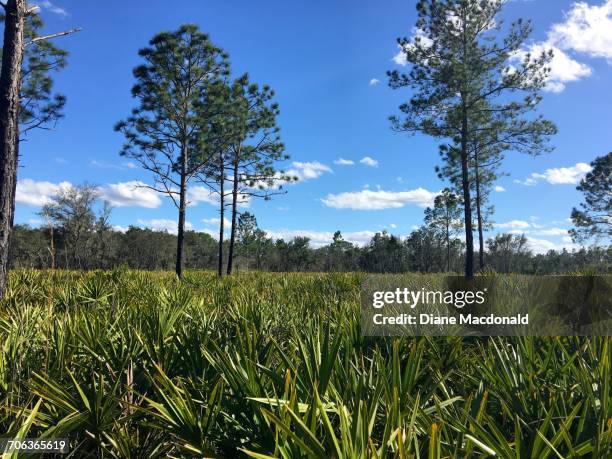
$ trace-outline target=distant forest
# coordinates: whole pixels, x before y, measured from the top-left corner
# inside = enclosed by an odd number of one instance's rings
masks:
[[[344,240],[340,231],[336,232],[331,243],[322,247],[313,247],[307,237],[297,237],[289,241],[281,239],[273,240],[260,228],[254,215],[248,212],[242,212],[238,218],[234,262],[236,270],[297,271],[360,271],[382,273],[417,272],[461,272],[465,261],[465,244],[456,236],[460,233],[439,216],[438,207],[426,210],[424,224],[405,237],[401,237],[382,232],[375,235],[369,243],[361,247]],[[124,232],[115,230],[109,223],[110,211],[105,205],[100,210],[90,186],[64,193],[56,202],[45,207],[41,213],[46,223],[36,229],[24,224],[13,227],[10,254],[10,267],[16,268],[110,269],[121,266],[147,270],[172,270],[175,264],[177,236],[167,232],[133,227]],[[582,248],[576,251],[550,251],[545,254],[534,254],[529,248],[525,235],[499,234],[487,241],[483,259],[486,272],[541,274],[576,272],[612,272],[612,246]],[[218,241],[207,232],[185,231],[185,267],[189,269],[215,269],[218,265]],[[226,258],[229,250],[224,250]]]

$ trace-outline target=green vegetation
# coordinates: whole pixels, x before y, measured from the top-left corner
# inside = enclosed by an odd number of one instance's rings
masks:
[[[286,274],[248,273],[218,280],[213,272],[186,272],[181,282],[170,272],[151,273],[119,269],[103,272],[13,270],[0,311],[0,429],[10,436],[69,437],[78,457],[370,457],[484,457],[495,454],[501,457],[608,457],[612,452],[612,361],[609,338],[405,338],[387,339],[362,337],[359,320],[360,274]],[[407,274],[432,283],[438,276]]]

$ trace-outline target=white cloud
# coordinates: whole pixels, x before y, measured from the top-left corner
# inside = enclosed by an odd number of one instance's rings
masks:
[[[398,44],[399,51],[392,59],[397,65],[404,66],[407,64],[405,53],[405,49],[409,49],[413,47],[416,38],[418,38],[423,46],[428,47],[433,43],[431,39],[426,36],[425,35],[423,30],[413,26],[413,34],[410,39],[410,43],[403,47]]]
[[[567,229],[559,228],[550,228],[546,229],[540,229],[536,231],[535,231],[531,234],[542,236],[568,236],[568,231]]]
[[[542,180],[546,181],[550,184],[556,185],[561,184],[578,184],[586,174],[592,170],[592,167],[586,163],[578,163],[575,165],[570,167],[554,168],[548,169],[542,173],[533,173],[523,181],[515,180],[515,182],[526,186],[532,186]]]
[[[89,164],[90,166],[103,169],[108,169],[121,170],[132,169],[136,168],[136,164],[132,162],[128,162],[121,164],[117,164],[104,161],[91,160]]]
[[[189,188],[187,194],[187,198],[190,206],[195,206],[199,203],[206,203],[215,206],[219,206],[219,195],[215,193],[208,187],[196,185]],[[244,194],[240,194],[238,200],[238,206],[242,208],[248,208],[250,204],[250,196]],[[230,189],[230,185],[226,183],[226,189]]]
[[[495,186],[494,191],[497,192],[504,192],[507,190],[503,187],[498,185],[499,186]]]
[[[328,166],[317,161],[311,162],[292,162],[292,168],[287,171],[286,175],[297,177],[299,183],[306,180],[315,179],[319,177],[325,173],[331,173],[332,169]]]
[[[560,251],[564,249],[571,251],[572,250],[581,248],[576,244],[566,241],[562,243],[555,243],[551,241],[544,239],[539,239],[535,238],[527,237],[527,244],[530,250],[537,254],[544,254],[551,250]]]
[[[33,4],[42,9],[46,10],[63,18],[69,16],[69,13],[64,9],[52,3],[48,0],[41,0]]]
[[[316,248],[330,244],[333,240],[333,236],[334,232],[324,231],[300,230],[295,230],[281,229],[279,230],[265,230],[268,237],[274,239],[282,239],[286,241],[289,241],[297,237],[306,237],[310,239],[310,245]],[[350,232],[342,233],[343,239],[354,244],[362,246],[368,243],[376,233],[372,231],[359,231],[357,232]]]
[[[366,156],[360,160],[360,163],[370,167],[377,167],[379,163],[378,162],[378,161],[368,156]]]
[[[65,158],[61,157],[56,157],[55,156],[54,161],[59,164],[65,165],[69,163]]]
[[[162,201],[160,197],[160,193],[145,187],[145,183],[138,181],[129,181],[112,184],[108,184],[99,188],[100,194],[100,198],[107,201],[111,206],[118,207],[133,207],[156,208],[162,206]]]
[[[119,207],[124,207],[135,206],[147,208],[158,208],[162,203],[159,194],[152,190],[146,188],[142,188],[143,183],[138,181],[131,181],[122,183],[108,184],[98,188],[99,198],[108,201],[112,206]],[[16,203],[21,204],[40,207],[53,201],[53,197],[61,190],[66,190],[72,187],[72,183],[65,181],[58,184],[46,181],[37,181],[30,179],[24,179],[18,181],[16,196]]]
[[[340,158],[336,160],[335,159],[334,164],[342,166],[351,166],[355,164],[356,163],[352,160],[348,160],[343,158]]]
[[[547,34],[547,38],[542,42],[533,44],[518,53],[516,59],[523,59],[528,51],[533,55],[537,55],[546,50],[552,50],[554,55],[550,65],[551,72],[545,89],[551,92],[560,92],[564,90],[567,83],[577,81],[592,74],[591,67],[574,59],[569,53],[582,54],[594,58],[605,58],[612,65],[612,0],[607,0],[599,5],[590,5],[583,1],[574,3],[562,22],[552,25]]]
[[[530,225],[527,221],[521,220],[512,220],[507,222],[495,224],[495,227],[501,229],[511,229],[513,230],[526,229],[530,227]]]
[[[559,48],[580,52],[592,57],[606,58],[612,64],[612,0],[606,0],[600,5],[590,5],[583,1],[574,3],[571,9],[565,16],[564,22],[553,25],[548,34],[549,41],[554,42]]]
[[[545,42],[532,44],[526,49],[518,52],[513,59],[521,62],[529,52],[532,57],[536,57],[549,50],[553,50],[553,57],[549,65],[550,71],[545,89],[546,91],[558,93],[564,90],[566,83],[577,81],[592,74],[592,69],[587,65],[576,61],[552,42],[548,41]]]
[[[188,198],[189,202],[193,205],[197,205],[197,203],[205,203],[213,205],[218,205],[219,201],[218,195],[212,192],[208,187],[202,186],[191,186],[188,191]]]
[[[389,228],[394,229],[398,228],[397,227],[397,225],[392,223],[390,225],[389,223]]]
[[[367,189],[355,192],[346,192],[338,194],[328,194],[322,201],[325,206],[338,209],[372,210],[376,210],[396,208],[401,208],[408,204],[413,204],[423,208],[433,205],[434,198],[438,194],[422,188],[408,191],[395,192],[380,190],[375,191]]]
[[[214,217],[215,218],[204,219],[202,220],[205,224],[218,226],[220,223],[220,218]],[[225,227],[226,227],[232,224],[231,223],[228,219],[224,217],[223,221]]]
[[[119,225],[113,225],[113,230],[118,232],[125,233],[129,230],[129,227],[127,227]]]
[[[380,80],[376,78],[372,78],[369,83],[370,86],[377,86],[380,82]]]
[[[178,230],[177,225],[178,227],[177,221],[169,219],[152,219],[148,220],[138,219],[137,221],[138,225],[142,227],[147,228],[158,231],[163,231],[167,232],[171,234],[177,234]],[[194,228],[190,222],[186,221],[185,224],[185,230],[193,230]]]
[[[16,203],[32,206],[43,206],[52,202],[53,202],[53,197],[61,190],[69,189],[72,186],[70,182],[65,181],[57,184],[46,181],[37,181],[30,179],[23,179],[18,181],[16,191]]]

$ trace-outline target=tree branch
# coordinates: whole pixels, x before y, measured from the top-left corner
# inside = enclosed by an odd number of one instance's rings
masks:
[[[67,31],[57,33],[39,37],[37,37],[25,44],[26,47],[36,43],[37,42],[46,40],[54,38],[68,35],[82,31],[82,28],[74,28]]]

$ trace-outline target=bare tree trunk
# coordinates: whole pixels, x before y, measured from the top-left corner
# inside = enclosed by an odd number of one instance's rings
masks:
[[[0,299],[4,295],[8,271],[10,235],[13,223],[14,213],[18,158],[20,97],[24,48],[24,31],[27,12],[27,5],[26,0],[8,0],[5,6],[4,39],[2,57],[2,66],[0,74]]]
[[[474,252],[473,237],[472,216],[469,171],[468,156],[468,128],[467,111],[464,103],[462,117],[461,140],[461,155],[462,177],[462,182],[464,205],[465,231],[466,241],[466,251],[465,274],[466,279],[472,279],[474,275]]]
[[[239,155],[234,164],[234,178],[232,194],[232,214],[231,229],[229,251],[228,255],[227,272],[228,275],[231,275],[233,266],[236,227],[237,213],[238,187],[238,177]]]
[[[187,158],[187,148],[183,146],[181,155],[181,179],[180,183],[179,206],[178,228],[177,235],[176,267],[175,271],[178,278],[181,280],[183,272],[184,233],[186,206],[186,180]]]
[[[475,153],[475,169],[476,191],[477,225],[478,223],[479,249],[479,261],[480,269],[484,269],[484,247],[483,226],[483,222],[481,208],[481,196],[480,175],[479,162],[478,151],[476,148]]]
[[[223,250],[224,228],[224,208],[225,204],[224,199],[225,189],[224,191],[225,173],[224,160],[223,155],[220,155],[220,217],[219,230],[218,253],[218,277],[223,277]]]
[[[450,272],[450,260],[451,256],[450,243],[450,226],[448,213],[447,211],[446,224],[446,236],[447,256],[447,272]]]
[[[54,234],[54,229],[53,225],[49,220],[50,241],[50,246],[49,250],[51,258],[51,269],[54,270],[56,266],[55,259],[55,255]]]

